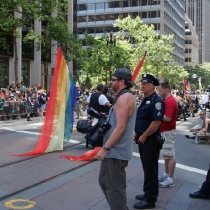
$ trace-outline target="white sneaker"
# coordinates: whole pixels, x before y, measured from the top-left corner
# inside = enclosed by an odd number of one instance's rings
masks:
[[[170,181],[168,178],[163,181],[159,183],[159,187],[162,188],[174,187],[175,185],[174,181]]]
[[[163,181],[167,179],[168,177],[169,176],[165,176],[164,174],[158,176],[158,181]]]

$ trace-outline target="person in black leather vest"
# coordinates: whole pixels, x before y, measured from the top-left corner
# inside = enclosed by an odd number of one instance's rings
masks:
[[[102,93],[104,85],[102,84],[98,84],[96,88],[96,92],[91,94],[87,99],[87,101],[82,101],[81,99],[81,101],[85,106],[88,105],[92,108],[96,110],[96,111],[100,113],[100,112],[104,112],[103,111],[107,105],[107,107],[108,107],[112,106],[111,105],[107,98]]]

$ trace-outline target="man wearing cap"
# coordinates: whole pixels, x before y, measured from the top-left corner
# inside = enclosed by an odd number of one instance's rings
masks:
[[[107,118],[111,128],[105,133],[103,141],[103,147],[97,154],[96,158],[102,161],[99,176],[99,183],[102,190],[109,204],[111,210],[127,210],[126,187],[126,174],[125,169],[128,165],[128,161],[132,158],[133,146],[132,140],[134,127],[135,123],[136,113],[136,106],[135,99],[132,93],[129,89],[135,85],[132,81],[132,74],[128,69],[124,68],[119,68],[113,73],[111,80],[111,87],[117,94],[110,110]]]
[[[145,97],[142,102],[139,108],[138,108],[136,121],[135,128],[134,140],[138,143],[140,156],[143,167],[144,173],[144,184],[143,188],[144,194],[142,195],[136,195],[136,199],[142,202],[135,203],[134,206],[135,209],[142,209],[155,208],[155,203],[157,199],[159,191],[158,186],[158,167],[159,149],[157,143],[157,135],[159,131],[160,126],[163,120],[164,112],[164,101],[156,94],[155,90],[155,86],[159,86],[159,81],[150,74],[142,75],[141,86],[141,90]]]

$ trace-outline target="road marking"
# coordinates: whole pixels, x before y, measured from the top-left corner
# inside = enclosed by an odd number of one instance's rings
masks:
[[[198,173],[204,175],[208,174],[207,173],[207,171],[199,169],[192,167],[191,167],[184,165],[176,163],[176,168],[178,168],[192,172]],[[140,157],[139,153],[133,152],[133,156],[138,157]],[[160,160],[157,162],[164,164],[164,160]]]
[[[178,168],[193,172],[205,175],[207,174],[207,171],[206,171],[192,167],[187,166],[180,164],[177,163],[176,166]],[[14,129],[7,127],[5,127],[1,128],[6,130],[13,131],[20,133],[23,133],[35,135],[39,135],[41,133],[36,132],[22,131],[18,131]],[[80,141],[71,139],[67,142],[75,144],[82,142]],[[139,153],[133,152],[133,156],[138,157],[140,157]],[[163,163],[164,165],[164,161],[162,160],[157,161],[160,163]],[[86,144],[82,144],[80,145],[84,145]]]
[[[36,204],[36,202],[25,199],[17,199],[13,200],[10,200],[4,203],[6,204],[4,204],[7,208],[14,209],[26,209],[33,208]],[[16,202],[19,202],[30,203],[26,206],[15,206],[12,204]]]

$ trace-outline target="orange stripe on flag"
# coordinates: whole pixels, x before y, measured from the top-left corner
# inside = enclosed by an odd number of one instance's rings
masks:
[[[140,70],[144,62],[146,55],[146,50],[145,53],[143,57],[140,61],[136,67],[132,76],[132,81],[136,82],[138,80],[138,76],[140,72]]]

